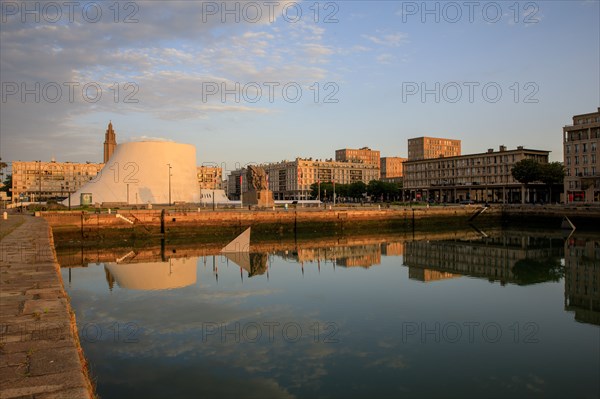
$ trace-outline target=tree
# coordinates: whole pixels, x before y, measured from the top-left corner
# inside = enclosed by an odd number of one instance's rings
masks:
[[[364,195],[363,194],[367,192],[367,186],[364,182],[360,181],[356,181],[358,182],[351,183],[349,186],[348,191],[348,196],[357,199],[355,198],[360,198]]]
[[[527,192],[529,183],[536,181],[539,181],[541,177],[541,170],[540,163],[532,159],[524,159],[516,163],[515,163],[511,171],[513,177],[519,182],[524,184],[526,193]],[[525,199],[523,196],[522,200],[523,204]]]
[[[3,182],[4,185],[0,187],[0,192],[7,192],[7,194],[12,187],[12,174],[9,174]]]
[[[552,185],[557,184],[563,183],[565,172],[563,164],[559,162],[552,162],[550,163],[540,165],[540,180],[547,185],[549,193],[549,202],[552,202]]]

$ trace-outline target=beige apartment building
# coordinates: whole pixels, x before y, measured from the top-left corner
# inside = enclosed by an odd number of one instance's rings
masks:
[[[338,184],[348,184],[359,181],[366,183],[370,181],[379,179],[379,164],[373,164],[346,162],[339,162],[331,160],[318,160],[297,158],[294,160],[260,165],[267,172],[269,188],[273,193],[275,200],[311,200],[311,184],[319,182],[334,182]],[[245,169],[240,169],[230,173],[228,180],[228,195],[230,199],[239,199],[240,181],[243,192],[247,191],[245,176]]]
[[[335,155],[335,160],[338,162],[343,162],[362,163],[367,164],[380,165],[380,151],[376,150],[372,150],[368,147],[364,147],[359,149],[342,149],[336,150]]]
[[[197,175],[199,187],[200,189],[215,190],[219,190],[223,188],[222,177],[222,168],[214,166],[206,166],[197,166]]]
[[[380,176],[382,180],[384,179],[397,178],[403,176],[403,162],[407,160],[407,158],[397,157],[382,157],[380,160]]]
[[[545,200],[545,186],[540,183],[531,183],[526,193],[524,185],[515,180],[512,176],[512,168],[515,163],[523,159],[533,159],[541,163],[548,163],[549,151],[526,149],[521,146],[514,150],[507,150],[505,146],[500,146],[498,152],[491,149],[484,153],[432,159],[410,160],[404,162],[404,191],[410,199],[420,201],[455,202],[469,200],[477,202],[521,203]]]
[[[70,193],[74,192],[86,183],[93,180],[104,166],[104,164],[85,162],[87,163],[27,161],[16,161],[12,163],[12,202],[32,202],[65,199]]]
[[[460,156],[461,154],[461,140],[444,138],[424,137],[420,137],[416,138],[408,139],[408,160],[413,160],[430,159],[434,158]]]
[[[600,140],[600,106],[597,112],[573,116],[573,125],[563,126],[563,148],[565,172],[564,187],[565,201],[569,203],[575,202],[596,203],[600,202],[600,163],[599,159],[600,154],[598,149]]]

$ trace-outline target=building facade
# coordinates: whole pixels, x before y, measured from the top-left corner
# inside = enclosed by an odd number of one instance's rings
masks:
[[[247,191],[246,182],[246,168],[231,171],[227,179],[227,190],[226,188],[227,197],[231,200],[240,200],[241,189],[242,187],[244,192]]]
[[[259,165],[265,169],[268,179],[268,185],[273,194],[275,200],[311,200],[311,185],[320,182],[334,182],[338,184],[350,184],[362,180],[366,185],[369,181],[379,179],[379,165],[348,162],[338,162],[331,160],[317,160],[297,158],[297,160]],[[231,172],[228,178],[228,197],[232,200],[240,200],[240,186],[243,192],[247,191],[246,178],[246,169],[239,169]]]
[[[490,149],[485,153],[431,159],[411,160],[404,162],[404,186],[405,194],[412,200],[425,200],[441,202],[456,202],[468,200],[478,202],[522,203],[545,200],[544,187],[541,183],[531,183],[526,193],[524,185],[515,180],[512,175],[512,168],[515,163],[523,159],[533,159],[541,163],[548,163],[549,151],[525,149],[521,146],[514,150],[507,150],[505,146],[500,146],[499,151],[494,151]]]
[[[563,147],[565,174],[564,184],[565,202],[577,202],[596,203],[600,202],[600,154],[598,149],[600,141],[600,107],[597,112],[573,116],[573,125],[563,126]]]
[[[12,163],[13,180],[12,181],[12,202],[31,202],[53,200],[62,200],[88,182],[94,180],[104,165],[96,163],[86,163],[27,161],[16,161]]]
[[[380,166],[380,151],[372,150],[368,147],[364,147],[359,149],[342,149],[336,150],[335,155],[335,160],[338,162],[346,162],[359,163],[370,164]]]
[[[408,159],[413,160],[430,159],[434,158],[460,156],[461,154],[461,140],[444,138],[424,137],[420,137],[416,138],[408,139]]]
[[[407,160],[407,158],[395,157],[382,157],[380,160],[380,175],[381,179],[394,178],[403,177],[403,162]]]
[[[222,168],[214,166],[197,166],[197,175],[199,187],[201,189],[214,190],[218,190],[223,189],[222,176]]]
[[[320,182],[334,182],[338,184],[349,184],[360,181],[366,184],[370,181],[379,179],[379,164],[346,162],[340,162],[329,160],[317,160],[297,158],[296,160],[263,165],[268,175],[269,189],[273,192],[275,200],[306,200],[311,199],[311,185]]]
[[[104,148],[104,152],[103,163],[107,163],[114,151],[117,145],[116,138],[116,134],[113,129],[112,121],[110,121],[107,129],[105,135]]]

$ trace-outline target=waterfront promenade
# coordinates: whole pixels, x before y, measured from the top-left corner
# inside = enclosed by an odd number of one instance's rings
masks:
[[[75,317],[64,289],[55,255],[52,234],[45,219],[22,215],[10,215],[9,220],[0,220],[0,399],[34,397],[38,399],[63,398],[91,398],[93,390],[87,372],[86,364],[79,343]]]

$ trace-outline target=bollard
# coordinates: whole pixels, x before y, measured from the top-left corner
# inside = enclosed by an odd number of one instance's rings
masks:
[[[112,209],[108,208],[108,214],[111,214],[111,210]]]
[[[5,212],[7,211],[3,212],[3,219],[6,220],[7,220],[8,216],[7,212]]]

